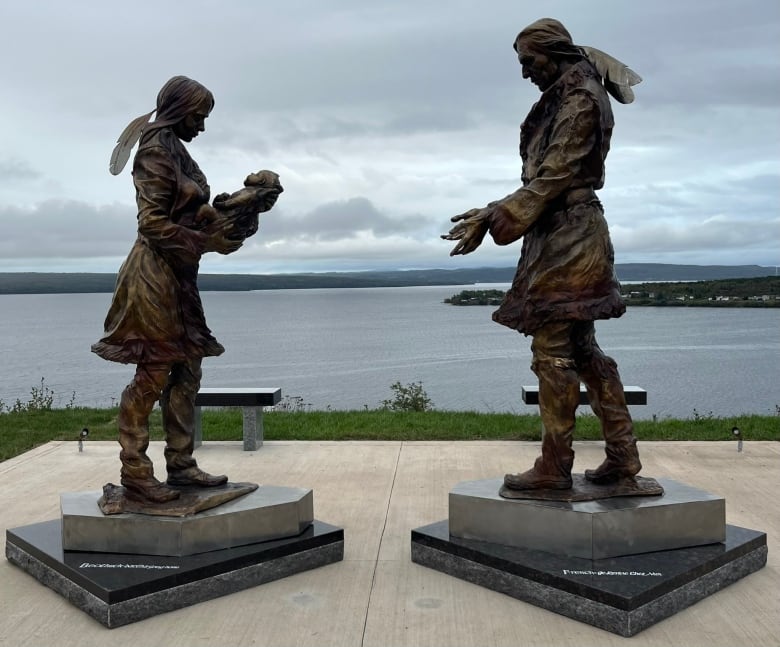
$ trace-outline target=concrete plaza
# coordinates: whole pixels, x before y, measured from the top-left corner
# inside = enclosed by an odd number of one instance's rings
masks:
[[[195,453],[202,467],[213,473],[227,473],[231,480],[313,488],[315,518],[345,528],[344,561],[112,630],[106,628],[6,560],[0,562],[0,645],[10,647],[55,646],[96,647],[137,645],[145,647],[254,646],[551,646],[672,645],[697,646],[780,645],[780,442],[746,442],[740,454],[734,442],[650,442],[640,445],[644,476],[671,478],[725,497],[727,523],[768,533],[768,566],[631,638],[623,638],[416,564],[410,561],[410,530],[448,517],[448,490],[460,481],[493,477],[528,468],[538,452],[538,442],[341,442],[268,442],[256,452],[244,452],[240,442],[207,442]],[[105,482],[118,482],[119,464],[117,443],[87,441],[81,454],[75,442],[54,441],[0,464],[0,520],[3,530],[59,517],[59,493],[100,489]],[[598,465],[604,455],[601,442],[576,443],[575,472]],[[153,443],[150,452],[159,472],[165,472],[161,443]]]

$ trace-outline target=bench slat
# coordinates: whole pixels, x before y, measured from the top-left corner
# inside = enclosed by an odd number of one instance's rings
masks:
[[[637,386],[624,386],[624,394],[628,405],[647,405],[647,391]],[[536,384],[532,386],[522,386],[522,391],[521,393],[523,402],[529,405],[539,405],[539,388]],[[585,386],[580,386],[580,404],[584,405],[589,404],[589,400]]]
[[[258,406],[273,406],[279,403],[281,399],[281,388],[203,388],[197,393],[195,406],[241,406],[245,407]]]

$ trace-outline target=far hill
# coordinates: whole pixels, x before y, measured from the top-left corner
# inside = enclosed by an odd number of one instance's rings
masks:
[[[198,279],[201,291],[238,291],[284,289],[386,287],[449,285],[472,285],[480,283],[510,283],[515,273],[515,267],[479,268],[313,273],[258,275],[250,274],[201,274]],[[0,273],[0,294],[95,293],[113,292],[116,275],[108,273]],[[616,269],[620,281],[692,281],[757,277],[776,275],[776,268],[752,265],[736,266],[708,266],[652,264],[617,264]]]
[[[761,277],[777,275],[777,269],[773,267],[767,267],[755,265],[726,266],[718,265],[685,265],[629,263],[615,265],[616,272],[620,281],[695,281]]]

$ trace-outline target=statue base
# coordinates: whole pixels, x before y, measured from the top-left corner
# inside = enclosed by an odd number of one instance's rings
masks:
[[[173,488],[180,491],[179,498],[163,503],[156,503],[141,501],[127,496],[126,488],[109,483],[103,486],[103,495],[98,499],[97,504],[104,515],[127,513],[143,514],[157,516],[171,516],[180,517],[189,516],[221,505],[256,490],[259,485],[252,483],[227,483],[221,486],[206,488],[194,486],[185,487],[177,486]]]
[[[461,482],[454,486],[449,495],[449,528],[452,536],[545,551],[588,559],[598,559],[721,542],[725,539],[725,502],[722,498],[669,479],[661,479],[662,496],[616,496],[594,500],[507,499],[500,494],[503,478]],[[519,491],[525,495],[542,494],[549,491]],[[610,486],[594,486],[605,492],[610,492]],[[575,475],[575,483],[585,480],[581,475]],[[557,491],[566,495],[577,490]],[[657,485],[654,479],[642,479]]]
[[[126,512],[105,516],[98,507],[101,491],[61,494],[61,518],[6,531],[6,558],[109,628],[116,627],[338,561],[343,560],[343,530],[313,519],[313,495],[310,489],[248,484],[251,491],[222,505],[188,516],[161,516]],[[211,488],[207,491],[213,494],[220,488]]]
[[[449,519],[412,530],[411,553],[414,562],[623,636],[631,636],[766,565],[767,555],[766,533],[725,524],[725,499],[669,479],[659,479],[663,496],[626,496],[586,501],[554,501],[542,499],[505,499],[499,493],[503,478],[458,483],[449,494]]]
[[[106,498],[98,492],[61,493],[62,541],[64,550],[155,555],[183,556],[298,535],[313,522],[313,494],[310,489],[238,483],[215,488],[182,488],[183,504],[196,503],[202,496],[204,501],[233,497],[220,505],[186,516],[159,516],[173,506],[176,513],[181,512],[181,499],[153,506],[159,514],[149,515],[149,505],[124,499],[125,504],[143,506],[143,514],[128,512],[104,516],[98,504]]]
[[[218,550],[182,557],[162,556],[64,550],[62,544],[62,524],[60,518],[6,531],[6,558],[108,628],[114,628],[249,588],[342,560],[344,535],[342,529],[315,520],[298,536]]]
[[[631,636],[715,593],[732,583],[762,568],[767,560],[766,533],[727,525],[725,542],[710,545],[607,559],[592,560],[553,554],[537,550],[504,546],[488,542],[463,539],[451,536],[447,520],[412,530],[411,555],[413,562],[622,636]]]
[[[663,488],[655,479],[643,477],[636,477],[605,484],[596,484],[586,479],[583,474],[572,474],[572,488],[563,490],[543,489],[520,490],[509,488],[503,483],[498,491],[501,497],[509,499],[526,499],[573,502],[578,501],[588,501],[618,497],[653,496],[659,496],[664,494]]]

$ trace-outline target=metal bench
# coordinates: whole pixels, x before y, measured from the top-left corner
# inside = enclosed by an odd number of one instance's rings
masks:
[[[628,405],[647,405],[647,391],[637,386],[624,386],[624,394]],[[521,396],[524,403],[530,405],[539,405],[539,388],[537,384],[532,386],[522,386],[522,391]],[[585,388],[582,384],[580,387],[580,404],[585,405],[589,404],[589,399]]]
[[[627,405],[647,405],[647,391],[637,386],[624,386],[624,393]],[[539,405],[539,388],[537,384],[532,386],[522,386],[521,396],[524,403],[531,405]],[[585,405],[590,404],[587,392],[584,385],[580,385],[580,398],[579,405]],[[546,432],[542,423],[542,435]]]
[[[263,426],[262,415],[264,406],[273,406],[279,403],[281,399],[281,388],[250,388],[201,388],[197,395],[195,403],[194,448],[200,447],[202,443],[202,430],[201,407],[208,406],[216,407],[237,406],[242,407],[243,413],[243,451],[256,451],[263,443]]]

